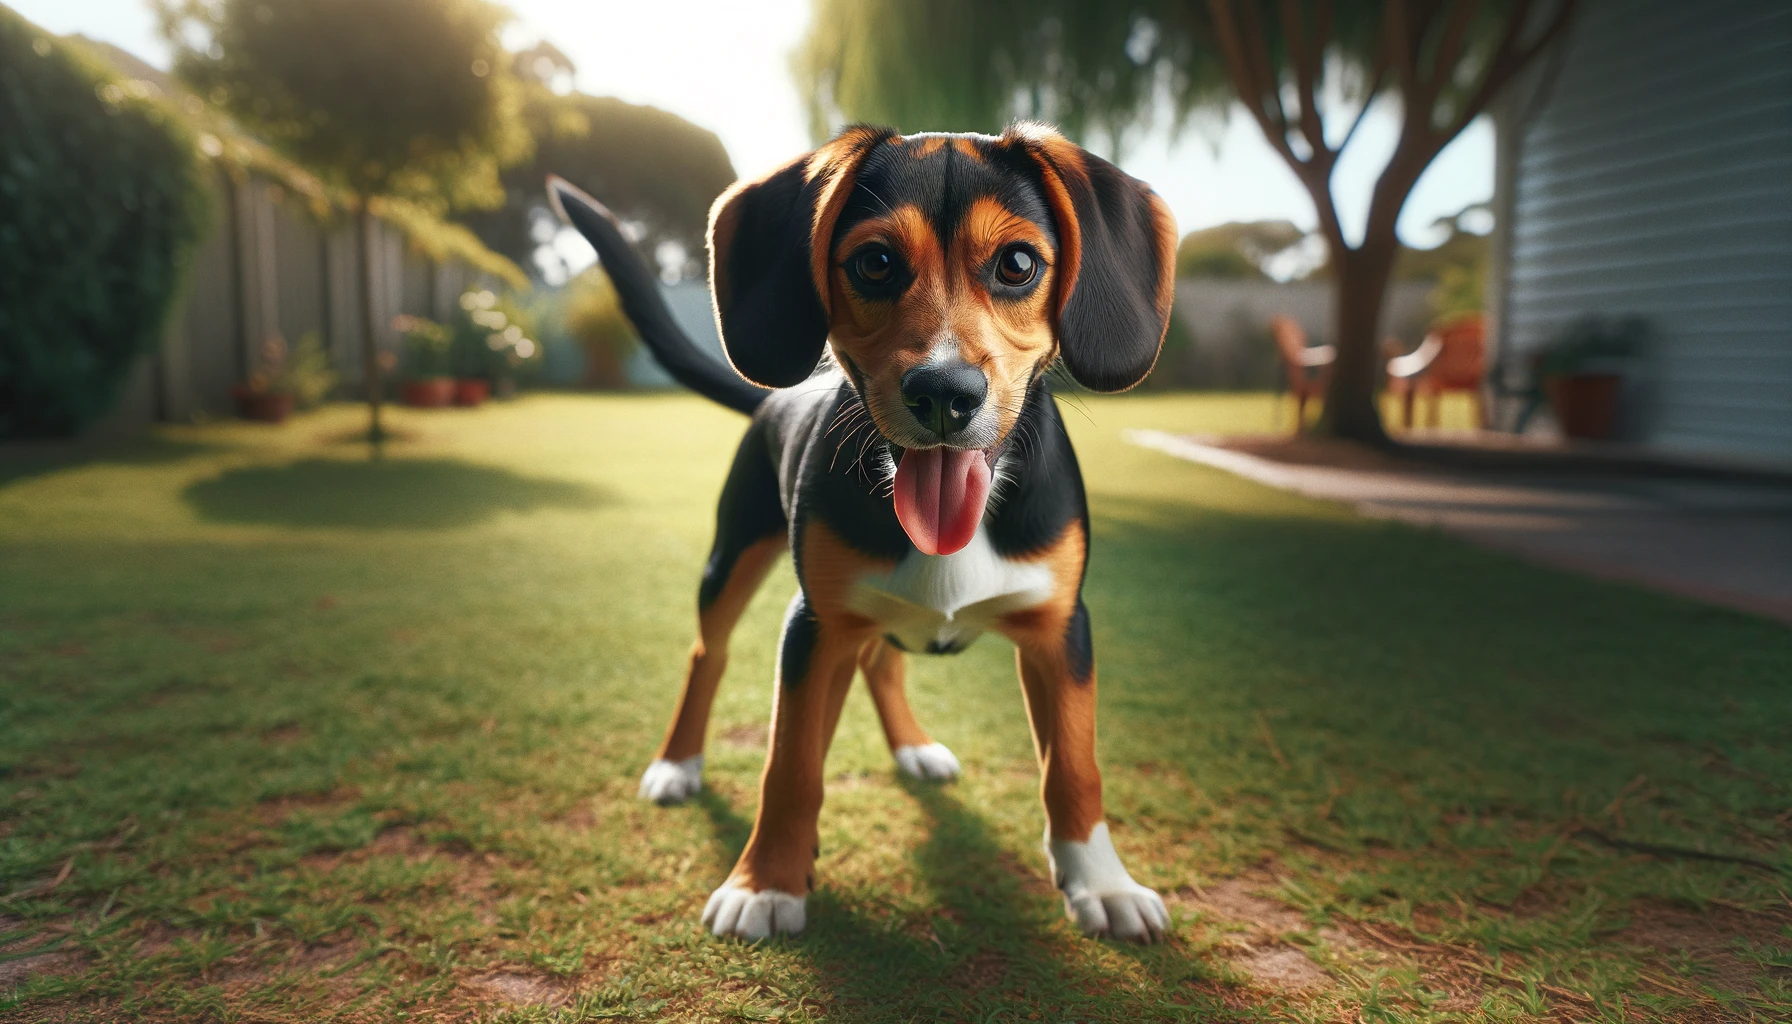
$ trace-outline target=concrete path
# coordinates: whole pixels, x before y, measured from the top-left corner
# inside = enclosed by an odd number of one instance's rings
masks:
[[[1349,504],[1363,515],[1440,528],[1482,545],[1603,578],[1623,580],[1792,623],[1792,486],[1624,476],[1612,477],[1475,473],[1471,475],[1424,469],[1407,472],[1375,471],[1282,463],[1162,431],[1126,431],[1130,442],[1227,471],[1275,488]]]

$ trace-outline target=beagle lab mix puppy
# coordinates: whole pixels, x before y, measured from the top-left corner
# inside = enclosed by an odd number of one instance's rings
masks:
[[[801,931],[814,876],[825,757],[855,670],[863,672],[899,770],[921,779],[953,779],[959,762],[918,724],[903,693],[907,653],[954,654],[991,629],[1011,639],[1041,771],[1048,861],[1069,915],[1085,933],[1141,942],[1161,940],[1169,920],[1159,895],[1132,880],[1109,841],[1095,752],[1096,675],[1089,615],[1080,595],[1089,543],[1088,509],[1077,460],[1044,378],[1058,358],[1081,385],[1106,393],[1131,388],[1153,368],[1165,333],[1172,299],[1175,222],[1152,189],[1041,125],[1021,124],[998,136],[899,133],[853,126],[822,147],[756,181],[736,183],[715,202],[709,221],[710,281],[720,336],[735,373],[702,353],[674,323],[649,272],[601,205],[560,179],[548,181],[555,208],[593,243],[643,341],[679,382],[752,418],[721,493],[715,539],[698,588],[698,630],[677,712],[639,791],[644,798],[671,804],[699,792],[708,714],[726,663],[730,632],[778,556],[789,549],[800,585],[784,619],[768,754],[754,829],[730,876],[711,897],[701,919],[714,933],[752,939]]]

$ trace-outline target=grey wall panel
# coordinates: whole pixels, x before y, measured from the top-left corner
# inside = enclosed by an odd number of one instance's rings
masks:
[[[1269,330],[1269,319],[1276,314],[1290,315],[1303,325],[1311,344],[1332,342],[1332,286],[1324,281],[1281,283],[1245,280],[1224,280],[1190,277],[1177,281],[1171,330],[1182,332],[1182,337],[1170,337],[1152,379],[1161,386],[1237,389],[1274,387],[1283,379]],[[1382,334],[1397,336],[1408,349],[1418,345],[1432,316],[1427,301],[1432,286],[1427,283],[1407,282],[1390,285],[1383,310]]]
[[[1673,0],[1590,0],[1569,39],[1561,70],[1540,110],[1519,136],[1502,336],[1520,352],[1545,344],[1578,315],[1644,315],[1656,334],[1656,348],[1633,389],[1646,403],[1638,411],[1641,439],[1677,450],[1792,461],[1792,5],[1743,0],[1690,4]]]
[[[321,337],[326,334],[325,300],[328,287],[323,258],[323,232],[307,210],[296,201],[271,192],[278,267],[273,285],[279,298],[275,327],[288,344],[295,344],[308,333],[316,332]]]

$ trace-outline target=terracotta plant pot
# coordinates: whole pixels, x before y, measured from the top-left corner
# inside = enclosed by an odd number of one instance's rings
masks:
[[[1550,378],[1546,384],[1552,410],[1563,433],[1567,438],[1602,440],[1612,438],[1622,378],[1616,374],[1576,374]]]
[[[452,404],[456,396],[456,383],[451,377],[418,379],[406,381],[402,386],[401,392],[402,400],[406,405],[423,408],[440,408]]]
[[[455,381],[454,404],[460,406],[477,407],[490,396],[490,385],[487,380],[479,378],[463,378]]]
[[[245,420],[272,423],[281,423],[290,415],[294,407],[293,395],[254,390],[243,386],[232,388],[232,396],[236,404],[238,417]]]

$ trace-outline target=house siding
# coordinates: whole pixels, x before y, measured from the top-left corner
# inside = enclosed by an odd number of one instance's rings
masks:
[[[1502,321],[1504,343],[1520,353],[1534,350],[1582,314],[1641,315],[1652,327],[1653,346],[1627,394],[1632,437],[1670,450],[1792,462],[1792,5],[1744,0],[1594,0],[1584,5],[1553,83],[1520,135],[1512,197],[1511,252]]]

